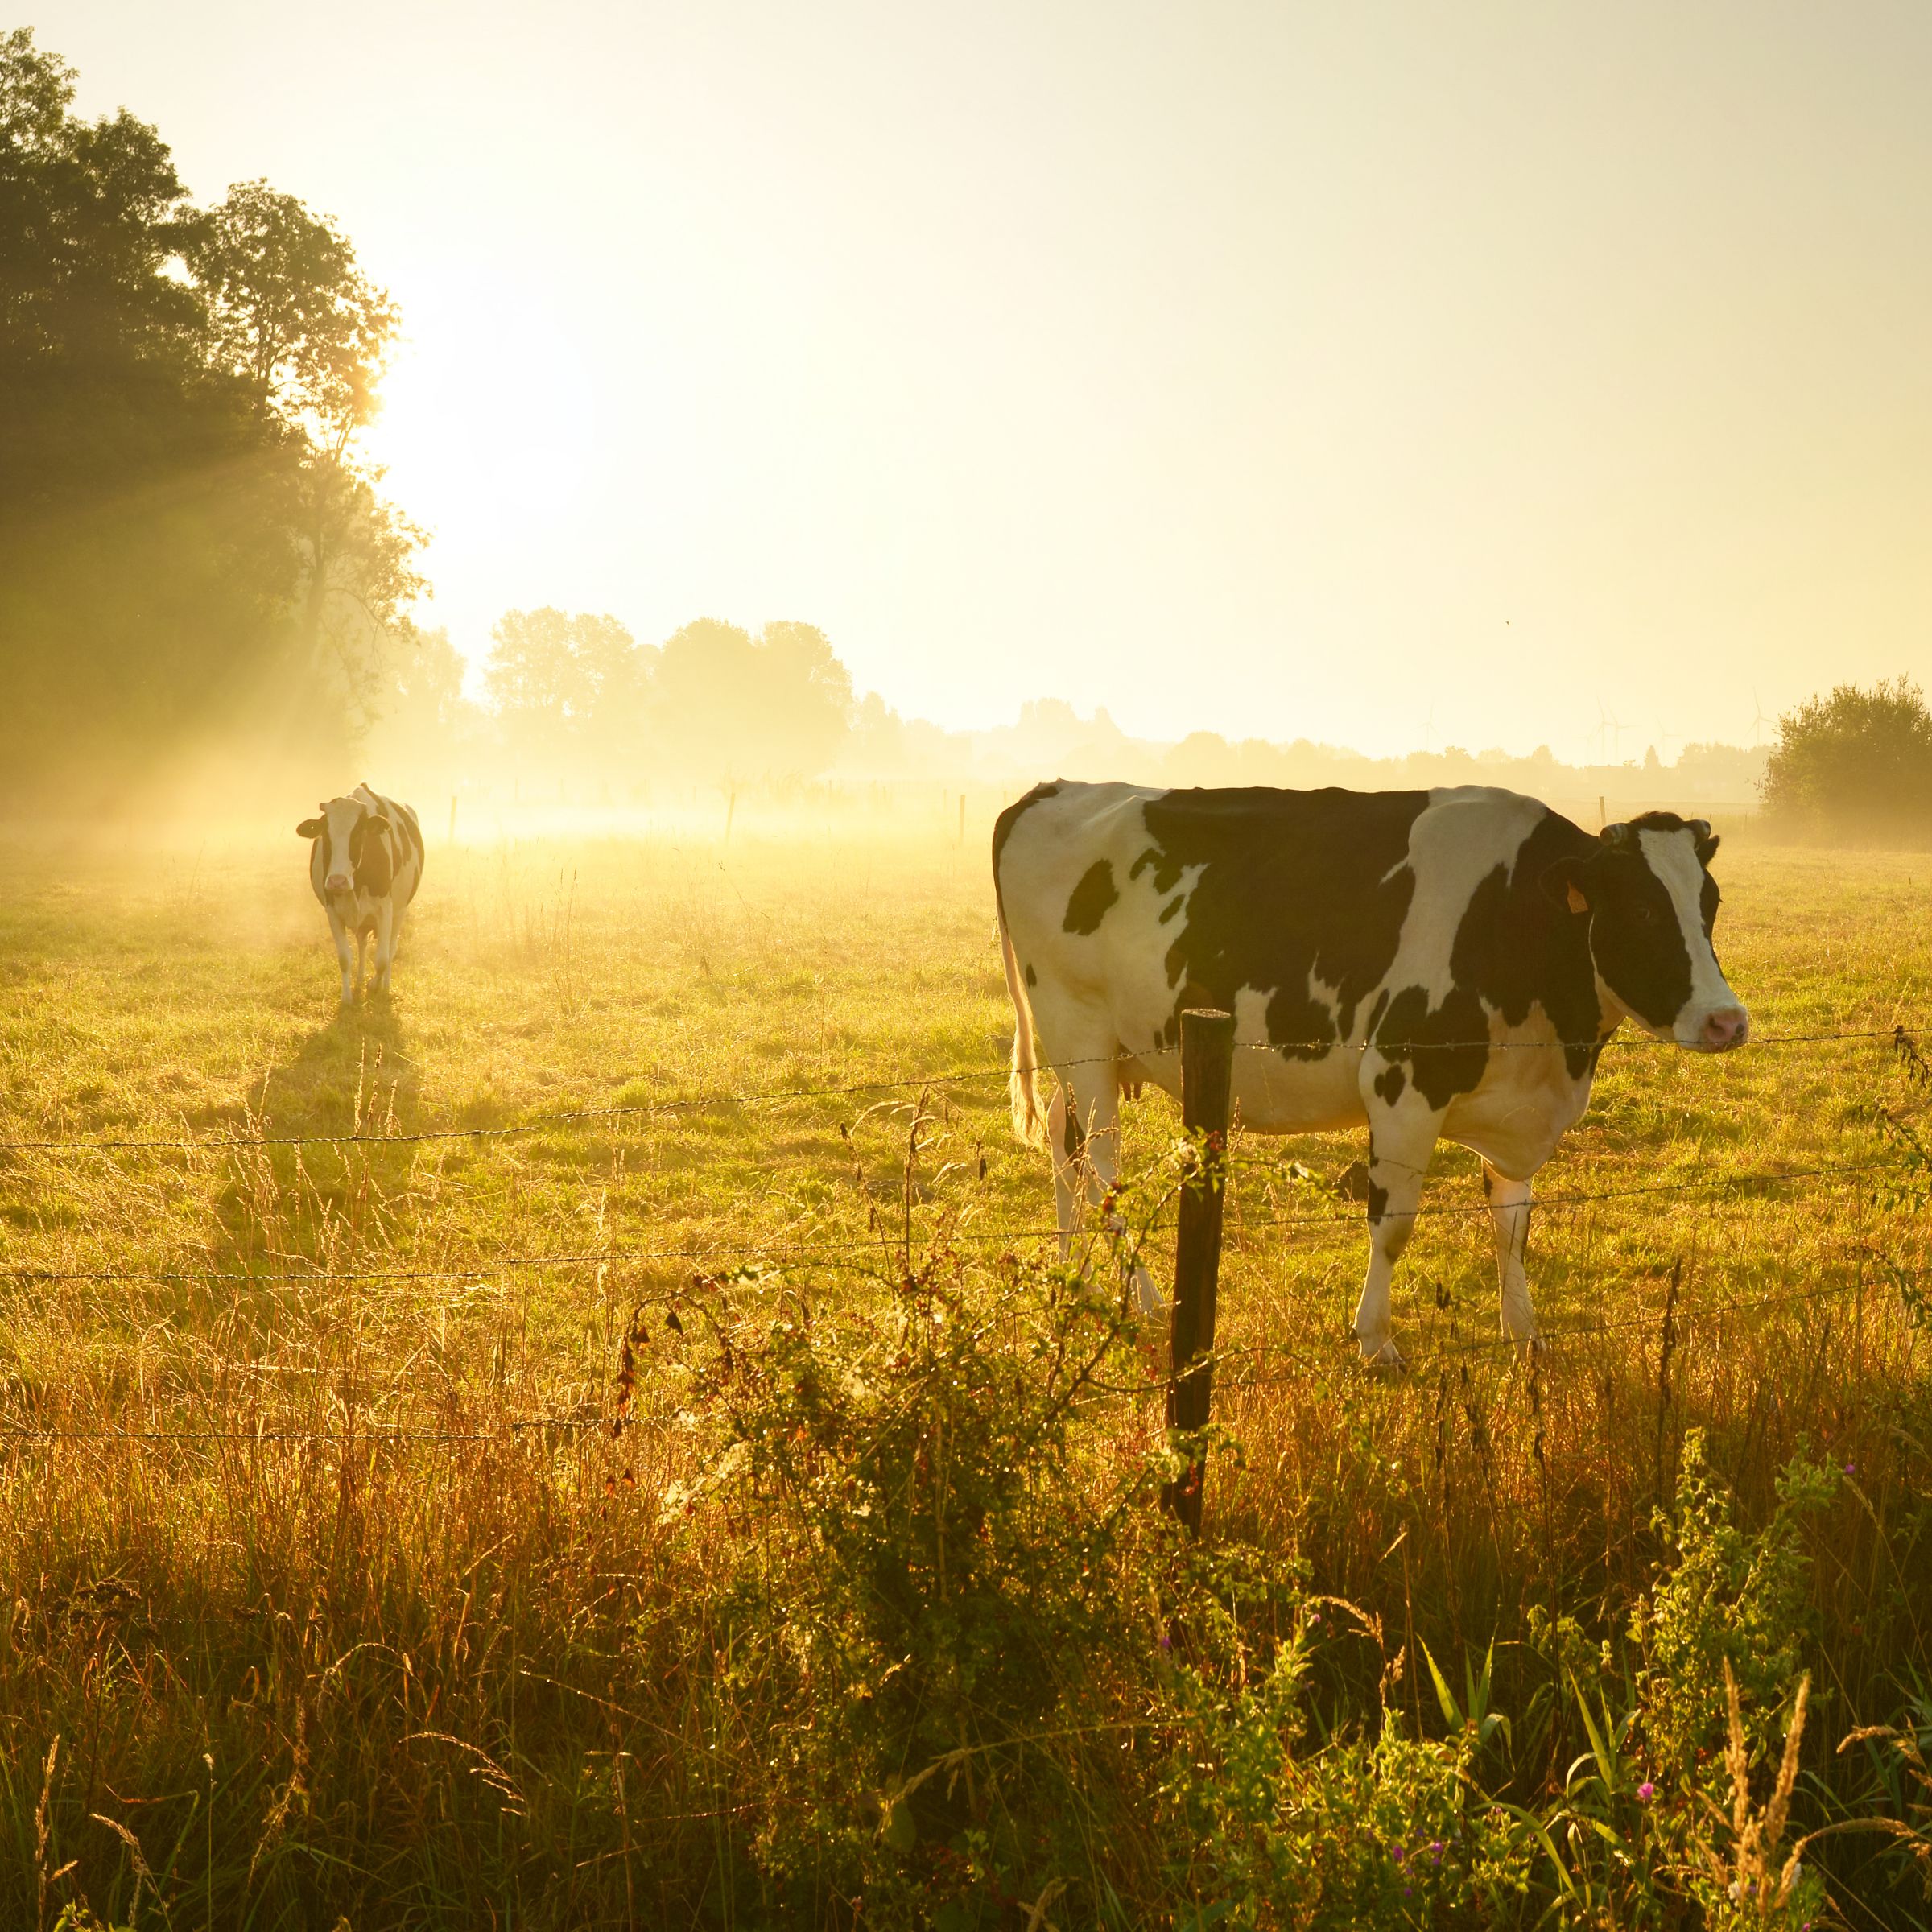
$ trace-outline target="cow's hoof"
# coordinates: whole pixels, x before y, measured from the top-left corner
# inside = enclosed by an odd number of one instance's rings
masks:
[[[1392,1340],[1386,1340],[1373,1349],[1365,1340],[1360,1344],[1364,1366],[1382,1372],[1399,1373],[1406,1368],[1405,1360]]]

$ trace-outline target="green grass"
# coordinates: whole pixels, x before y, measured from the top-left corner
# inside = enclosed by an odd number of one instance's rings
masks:
[[[964,1307],[1004,1308],[1000,1255],[1051,1221],[1050,1177],[1007,1133],[1003,1065],[1010,1026],[982,856],[921,829],[837,842],[740,832],[733,844],[672,837],[435,850],[386,1009],[336,1014],[334,962],[293,840],[164,852],[0,852],[0,1138],[181,1140],[152,1149],[0,1150],[0,1425],[60,1433],[0,1440],[0,1921],[28,1924],[82,1901],[118,1923],[573,1926],[852,1919],[824,1885],[773,1877],[797,1836],[802,1757],[772,1744],[811,1699],[733,1660],[761,1522],[705,1484],[719,1451],[698,1327],[638,1349],[630,1430],[565,1426],[611,1414],[631,1311],[764,1257],[725,1300],[748,1335],[798,1291],[839,1320],[886,1321],[907,1269],[956,1274]],[[1777,1473],[1805,1445],[1853,1473],[1806,1528],[1814,1703],[1802,1803],[1813,1821],[1873,1804],[1866,1757],[1829,1748],[1857,1724],[1889,1723],[1930,1682],[1932,1338],[1901,1300],[1920,1269],[1921,1226],[1862,1176],[1711,1190],[1711,1180],[1883,1158],[1868,1109],[1918,1104],[1885,1040],[1757,1046],[1718,1063],[1636,1047],[1612,1052],[1591,1111],[1542,1178],[1531,1280],[1554,1348],[1532,1367],[1495,1348],[1489,1231],[1476,1212],[1425,1217],[1397,1277],[1397,1336],[1418,1366],[1400,1380],[1365,1375],[1347,1337],[1364,1236],[1327,1192],[1261,1165],[1241,1169],[1230,1205],[1208,1539],[1267,1580],[1269,1643],[1286,1629],[1279,1591],[1333,1594],[1382,1621],[1383,1653],[1318,1658],[1311,1707],[1343,1738],[1373,1727],[1377,1682],[1415,1736],[1442,1727],[1420,1645],[1456,1674],[1496,1640],[1496,1696],[1523,1730],[1548,1660],[1530,1640],[1534,1611],[1617,1647],[1666,1551],[1652,1520],[1697,1426],[1747,1527],[1772,1519]],[[1797,853],[1742,844],[1724,855],[1719,950],[1762,1034],[1847,1032],[1932,1016],[1932,865],[1900,855]],[[1096,1845],[1047,1917],[1181,1924],[1230,1883],[1138,1747],[1078,1765]],[[1125,1344],[1123,1392],[1083,1415],[1067,1453],[1075,1513],[1160,1445],[1160,1410]],[[1848,1923],[1932,1923],[1890,1841],[1847,1836],[1821,1850]],[[1124,1672],[1065,1690],[1075,1717],[1178,1730],[1158,1682]],[[256,1137],[511,1127],[558,1111],[628,1110],[506,1136],[258,1147]],[[1578,1731],[1557,1719],[1510,1769],[1515,1801],[1554,1802]],[[1154,1094],[1127,1112],[1126,1167],[1158,1177],[1177,1126]],[[1345,1136],[1282,1144],[1236,1136],[1244,1161],[1295,1156],[1333,1177],[1360,1151]],[[1427,1203],[1478,1206],[1474,1161],[1445,1147]],[[874,1889],[858,1923],[909,1913],[945,1888],[911,1851],[925,1893]],[[991,1078],[791,1099],[785,1093],[965,1069]],[[1113,1609],[1122,1645],[1150,1651],[1163,1612],[1140,1600]],[[982,1864],[953,1891],[1021,1924]],[[1136,1577],[1174,1575],[1152,1522]],[[1673,1352],[1661,1361],[1662,1315],[1674,1275]]]

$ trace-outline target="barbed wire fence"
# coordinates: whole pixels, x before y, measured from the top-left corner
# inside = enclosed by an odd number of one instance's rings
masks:
[[[857,1271],[875,1274],[912,1236],[880,1229],[860,1236],[745,1239],[663,1247],[495,1253],[447,1268],[64,1269],[0,1259],[0,1278],[23,1286],[117,1282],[237,1286],[442,1281],[474,1283],[491,1274],[568,1272],[666,1262],[724,1264],[721,1274],[756,1277],[761,1269],[799,1265],[838,1268],[863,1255]],[[316,1146],[380,1147],[535,1136],[592,1121],[651,1121],[702,1111],[939,1089],[1009,1079],[1012,1069],[1004,1063],[799,1087],[729,1089],[555,1110],[508,1124],[398,1130],[0,1138],[0,1155],[191,1150],[221,1156],[254,1150]],[[142,1429],[43,1426],[0,1418],[0,1443],[328,1443],[343,1450],[411,1444],[485,1444],[580,1436],[635,1422],[621,1414],[539,1413],[500,1416],[490,1428],[448,1428],[356,1419],[337,1429],[246,1426]],[[1923,1172],[1911,1146],[1895,1145],[1894,1158],[1744,1172],[1539,1196],[1538,1212],[1579,1210],[1606,1200],[1775,1188],[1813,1193],[1853,1179]],[[1835,1282],[1798,1290],[1712,1302],[1671,1302],[1664,1310],[1542,1329],[1537,1340],[1539,1355],[1585,1338],[1837,1299],[1864,1291],[1862,1284]],[[1270,1344],[1221,1346],[1204,1359],[1241,1373],[1225,1385],[1232,1393],[1335,1368],[1334,1351]],[[1918,1089],[1932,1089],[1932,1066],[1917,1044],[1924,1022],[1756,1036],[1733,1051],[1748,1053],[1831,1042],[1885,1041]],[[1340,1043],[1395,1057],[1478,1050],[1565,1051],[1676,1048],[1674,1042],[1638,1035],[1608,1039]],[[959,1224],[929,1231],[933,1251],[1061,1241],[1058,1227]],[[1523,1353],[1522,1342],[1501,1335],[1449,1339],[1404,1363],[1412,1375],[1461,1359]],[[1360,1224],[1362,1207],[1338,1204],[1314,1213],[1239,1215],[1229,1228],[1237,1241],[1253,1231]],[[1158,1212],[1132,1231],[1090,1227],[1078,1239],[1111,1246],[1129,1267],[1147,1242],[1172,1230]],[[1143,1073],[1179,1048],[1038,1062],[1036,1071],[1062,1076],[1100,1064]],[[1229,1158],[1228,1171],[1261,1173],[1315,1187],[1340,1203],[1340,1192],[1292,1158]],[[1491,1215],[1488,1203],[1420,1207],[1407,1213],[1441,1219]],[[639,1307],[676,1307],[683,1290],[635,1298]],[[1280,1055],[1278,1042],[1241,1042],[1239,1050]]]

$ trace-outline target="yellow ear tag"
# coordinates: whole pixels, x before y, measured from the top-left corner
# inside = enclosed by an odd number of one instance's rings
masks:
[[[1567,886],[1567,902],[1570,910],[1574,914],[1584,914],[1589,910],[1588,902],[1572,883]]]

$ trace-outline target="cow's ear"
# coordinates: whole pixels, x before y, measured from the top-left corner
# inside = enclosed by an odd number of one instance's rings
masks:
[[[391,823],[384,814],[378,812],[367,814],[365,823],[375,828],[386,832],[391,828]]]
[[[1688,820],[1688,828],[1693,833],[1696,853],[1701,865],[1707,867],[1720,845],[1721,839],[1712,832],[1709,822],[1701,819]]]
[[[307,839],[312,839],[319,836],[324,828],[324,820],[315,817],[300,822],[296,828],[298,836]]]
[[[1539,881],[1542,890],[1550,902],[1578,915],[1591,910],[1587,891],[1590,864],[1588,855],[1574,854],[1557,860],[1543,871]]]

